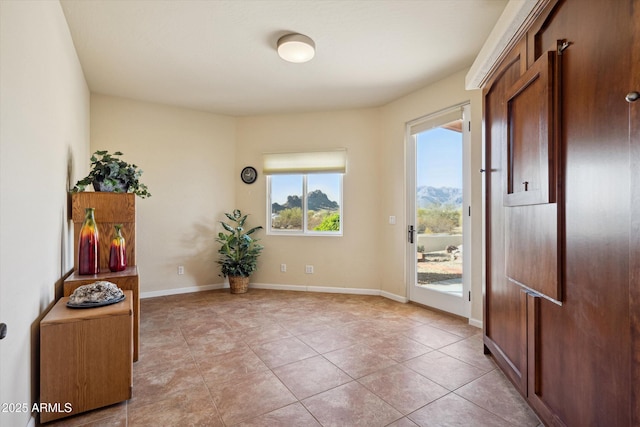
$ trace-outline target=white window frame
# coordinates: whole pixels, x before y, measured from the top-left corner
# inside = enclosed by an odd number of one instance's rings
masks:
[[[308,173],[293,173],[289,175],[299,175],[303,177],[302,194],[302,230],[294,230],[272,229],[272,196],[271,175],[266,175],[267,195],[267,206],[266,210],[267,214],[267,235],[290,236],[305,236],[342,237],[344,228],[343,201],[343,188],[344,174],[335,172],[327,172],[326,174],[339,174],[339,189],[340,191],[338,205],[339,203],[340,231],[321,231],[307,230],[308,222],[307,213],[308,215],[307,204],[308,192],[307,188]]]

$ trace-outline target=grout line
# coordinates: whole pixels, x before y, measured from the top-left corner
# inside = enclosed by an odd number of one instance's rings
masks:
[[[409,414],[405,414],[360,382],[363,377],[380,371],[388,366],[358,378],[354,378],[324,356],[328,353],[345,349],[355,345],[362,345],[370,348],[371,337],[363,339],[357,339],[347,346],[322,353],[300,338],[306,335],[315,334],[321,331],[341,329],[349,325],[355,326],[359,324],[365,325],[373,320],[377,320],[374,327],[381,328],[383,320],[379,316],[388,314],[390,319],[399,320],[405,319],[419,324],[414,326],[382,333],[383,336],[395,336],[407,339],[423,346],[428,349],[425,353],[402,361],[397,360],[389,356],[383,355],[394,362],[394,366],[401,366],[410,369],[405,363],[409,361],[469,339],[474,336],[461,336],[445,329],[449,325],[443,324],[436,325],[438,318],[424,318],[416,319],[403,313],[413,313],[415,310],[395,310],[395,304],[402,304],[391,301],[387,304],[377,304],[378,300],[369,299],[383,297],[371,297],[363,298],[359,295],[346,295],[338,294],[327,298],[314,296],[309,298],[304,297],[304,309],[313,310],[314,316],[321,308],[312,307],[323,303],[336,308],[329,313],[350,313],[353,308],[363,308],[354,318],[344,317],[347,321],[332,322],[330,318],[321,326],[311,331],[299,332],[293,332],[295,326],[285,326],[305,321],[303,315],[297,310],[292,310],[291,314],[282,313],[282,317],[277,316],[283,309],[294,308],[299,301],[298,295],[289,299],[280,297],[288,293],[284,291],[269,291],[268,295],[252,288],[254,295],[250,298],[233,300],[232,308],[249,310],[264,320],[268,320],[268,325],[276,325],[289,335],[285,337],[270,338],[265,341],[249,344],[246,336],[239,338],[248,350],[255,357],[265,366],[265,371],[261,370],[256,372],[268,372],[276,378],[295,399],[295,401],[251,418],[242,422],[263,416],[270,412],[298,403],[319,423],[321,423],[309,410],[302,401],[354,382],[365,388],[369,392],[374,394],[388,405],[401,414],[399,419],[408,418],[413,413],[439,400],[443,397],[453,394],[467,401],[464,397],[459,395],[456,391],[494,371],[496,367],[458,387],[454,390],[447,390],[446,394],[422,406]],[[273,370],[316,357],[320,357],[351,379],[347,382],[300,399],[293,392]],[[277,366],[271,367],[267,366],[264,359],[257,354],[254,348],[283,339],[292,337],[306,345],[318,354]],[[426,325],[427,325],[461,338],[436,350],[404,334],[408,330]],[[157,305],[171,304],[175,307],[188,310],[192,302],[196,305],[200,304],[221,305],[233,299],[227,298],[217,302],[216,297],[226,295],[215,290],[208,294],[202,293],[202,298],[194,299],[178,296],[174,298],[170,296],[161,297],[156,300],[164,299]],[[194,354],[194,349],[197,344],[190,345],[182,327],[178,327],[182,338],[187,347],[190,356],[207,391],[219,418],[223,421],[219,409],[215,403],[210,386],[205,380],[203,372]],[[227,321],[234,314],[231,310],[220,313],[214,310],[211,316],[219,319],[231,329]],[[486,370],[457,357],[441,352],[445,355],[482,371]],[[265,327],[267,323],[261,325],[244,328],[239,328],[238,331]],[[469,402],[476,406],[499,417],[500,416],[475,403]],[[278,298],[278,304],[269,304],[274,298]],[[439,384],[418,372],[414,371],[418,375]],[[234,379],[230,377],[220,383],[226,383]],[[234,330],[226,330],[219,333],[235,332]],[[153,329],[162,329],[168,326],[164,325]],[[356,328],[353,333],[358,333]],[[126,413],[128,419],[128,409]]]

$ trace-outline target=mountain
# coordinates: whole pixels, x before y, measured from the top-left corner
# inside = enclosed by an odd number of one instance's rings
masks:
[[[315,190],[315,191],[308,193],[307,201],[308,205],[308,210],[336,210],[340,207],[338,203],[329,199],[327,195],[320,190]]]
[[[289,209],[297,207],[300,208],[302,207],[302,200],[299,196],[295,195],[289,195],[285,204],[281,205],[278,203],[272,203],[272,212],[277,213],[285,209]]]
[[[419,208],[424,208],[432,206],[441,206],[446,205],[456,207],[461,206],[463,200],[462,189],[458,188],[442,187],[437,188],[429,186],[419,186],[417,189],[416,203]]]
[[[327,195],[320,190],[316,190],[309,193],[307,197],[308,210],[336,210],[340,207],[338,203],[329,199]],[[302,201],[298,195],[291,195],[287,197],[287,201],[282,205],[278,203],[272,203],[272,212],[277,213],[283,210],[297,207],[302,208]]]

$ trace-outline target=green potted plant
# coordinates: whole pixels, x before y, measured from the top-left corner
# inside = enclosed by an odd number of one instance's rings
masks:
[[[232,213],[225,213],[226,217],[231,221],[231,224],[219,221],[226,232],[220,232],[215,240],[221,245],[218,251],[220,257],[217,262],[221,267],[221,272],[223,277],[229,277],[229,281],[231,293],[246,293],[248,289],[249,277],[257,268],[257,260],[263,248],[251,235],[258,230],[263,228],[259,226],[246,230],[244,227],[248,215],[243,215],[239,209],[235,209]]]
[[[85,190],[86,186],[93,185],[95,191],[100,192],[109,192],[124,193],[131,192],[144,199],[151,196],[146,185],[139,181],[143,172],[137,165],[127,163],[118,157],[124,154],[118,150],[112,154],[105,150],[101,151],[96,151],[91,157],[91,170],[88,176],[78,181],[71,192],[81,192]]]

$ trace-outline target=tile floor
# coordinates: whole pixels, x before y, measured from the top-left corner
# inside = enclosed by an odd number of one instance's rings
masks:
[[[230,295],[227,289],[141,300],[141,337],[140,360],[134,364],[133,398],[129,401],[45,425],[52,426],[271,426],[294,427],[317,426],[475,426],[539,426],[540,422],[489,357],[483,355],[482,332],[460,320],[411,304],[402,304],[381,297],[251,289],[246,295]]]

